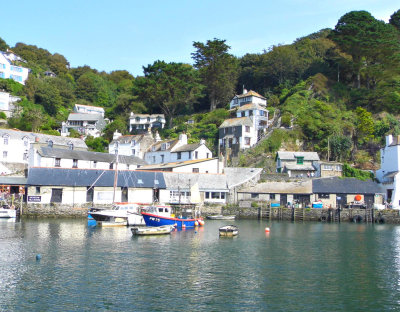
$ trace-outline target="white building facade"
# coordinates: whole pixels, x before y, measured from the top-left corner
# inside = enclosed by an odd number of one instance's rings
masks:
[[[29,73],[29,69],[18,65],[14,65],[14,61],[10,54],[9,54],[5,52],[0,52],[0,78],[7,79],[12,79],[17,82],[23,84],[24,84],[28,77]]]
[[[140,132],[147,131],[149,127],[150,128],[164,128],[165,124],[165,118],[164,114],[136,114],[132,112],[129,118],[129,130],[131,133],[134,132]]]
[[[267,99],[256,92],[251,90],[248,93],[246,89],[243,89],[243,94],[239,95],[235,95],[233,99],[231,100],[230,105],[230,109],[237,108],[235,107],[240,107],[247,104],[256,104],[265,107],[267,106]]]
[[[10,93],[6,92],[1,92],[0,90],[0,111],[5,113],[7,117],[11,117],[12,113],[14,110],[14,103],[15,103],[21,100],[21,98],[16,96],[12,96]]]

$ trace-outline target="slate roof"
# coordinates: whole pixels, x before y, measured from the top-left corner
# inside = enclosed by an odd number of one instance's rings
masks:
[[[209,174],[187,173],[163,172],[167,190],[168,189],[173,190],[181,189],[179,190],[189,190],[194,184],[198,183],[199,189],[201,191],[209,190],[210,191],[224,191],[228,192],[227,177],[223,174]]]
[[[229,188],[233,188],[234,187],[239,186],[251,180],[256,177],[256,176],[261,174],[262,170],[262,168],[252,168],[231,167],[227,168],[224,168],[224,172],[227,177],[228,184]]]
[[[245,188],[237,192],[244,193],[254,193],[277,194],[312,194],[312,180],[305,180],[307,181],[290,182],[286,182],[274,181],[261,183],[254,186]]]
[[[0,176],[0,184],[5,185],[26,185],[27,183],[27,178],[23,177],[14,177]]]
[[[86,186],[107,187],[114,187],[114,182],[115,170],[85,169],[44,168],[33,167],[29,169],[27,183],[28,185],[37,186]],[[144,188],[155,188],[165,189],[166,187],[164,178],[162,172],[133,171],[124,170],[118,170],[118,176],[117,187]],[[157,180],[158,184],[154,182]]]
[[[311,165],[307,164],[301,165],[293,163],[287,163],[286,162],[285,167],[287,170],[298,171],[305,171],[303,170],[312,171],[316,171],[316,169]]]
[[[141,165],[140,170],[155,170],[160,169],[158,170],[177,168],[183,166],[199,163],[203,162],[218,159],[216,158],[210,158],[206,159],[198,159],[185,161],[166,163],[155,164],[142,166]]]
[[[179,147],[173,151],[174,153],[177,152],[194,151],[195,150],[203,144],[199,143],[195,143],[193,144],[186,144],[182,146]]]
[[[248,126],[253,126],[253,124],[250,118],[251,117],[245,117],[233,118],[224,120],[224,121],[220,126],[219,128],[223,128],[237,126],[243,125]]]
[[[337,194],[341,193],[346,194],[369,194],[386,193],[382,186],[377,183],[370,180],[366,181],[362,181],[355,178],[345,178],[331,177],[329,178],[320,178],[312,180],[313,188],[313,193],[324,193]]]
[[[237,95],[238,98],[241,98],[249,96],[254,96],[259,97],[263,99],[265,99],[265,98],[256,92],[252,90],[248,91],[247,93],[243,94]]]
[[[284,161],[285,160],[296,160],[296,157],[304,157],[304,160],[309,161],[318,161],[320,160],[317,152],[292,152],[282,151],[278,151],[277,153],[277,157]]]
[[[161,151],[161,149],[162,144],[167,143],[169,143],[169,147],[162,151],[170,151],[179,141],[179,139],[175,139],[173,140],[166,140],[157,142],[151,145],[147,150],[147,152],[154,152]],[[154,151],[153,149],[154,146]]]
[[[113,143],[118,142],[124,144],[131,143],[132,141],[136,141],[134,142],[139,143],[143,141],[154,143],[154,139],[152,135],[148,133],[144,133],[146,134],[130,135],[125,135],[121,136],[116,139],[112,140],[113,141],[109,144],[115,144]]]
[[[164,114],[134,114],[130,116],[130,119],[133,119],[137,117],[144,118],[150,117],[151,118],[155,118],[159,117],[163,119],[165,119],[165,118]]]
[[[238,108],[237,112],[245,111],[247,110],[251,110],[258,109],[256,110],[268,111],[265,108],[260,105],[256,103],[252,103],[243,105],[239,108]]]
[[[11,139],[21,139],[21,140],[25,137],[27,137],[31,143],[37,143],[46,144],[49,140],[53,141],[53,146],[59,145],[64,146],[68,146],[68,143],[72,143],[75,148],[87,149],[87,145],[85,144],[84,140],[77,138],[73,138],[58,136],[43,134],[39,133],[27,132],[18,130],[4,129],[0,129],[0,137],[8,133]]]
[[[101,114],[89,113],[70,113],[68,117],[68,121],[98,121],[103,118]]]
[[[56,158],[69,159],[73,159],[102,162],[111,163],[115,162],[117,156],[114,154],[95,152],[84,151],[55,148],[45,147],[41,147],[38,151],[39,155],[43,157]],[[118,162],[123,164],[142,165],[148,164],[143,160],[138,157],[134,156],[119,155]]]

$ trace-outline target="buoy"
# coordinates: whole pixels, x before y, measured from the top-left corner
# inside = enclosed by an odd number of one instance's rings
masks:
[[[202,220],[198,220],[199,225],[204,226],[204,221]]]
[[[356,200],[354,201],[361,201],[362,197],[360,194],[357,194],[354,199]]]
[[[265,230],[265,232],[270,232],[270,228],[268,227],[266,227]]]
[[[41,255],[39,254],[36,255],[36,260],[39,261],[41,260]]]
[[[183,222],[182,227],[182,228],[186,228],[186,226]]]
[[[197,221],[195,221],[195,226],[198,226],[199,224],[199,222]]]

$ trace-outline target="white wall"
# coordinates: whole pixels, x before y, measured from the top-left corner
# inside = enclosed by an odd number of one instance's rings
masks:
[[[29,73],[29,69],[24,67],[11,65],[9,61],[6,59],[2,53],[0,53],[0,78],[8,79],[9,78],[14,80],[22,84],[25,84],[25,82],[28,77]]]
[[[27,137],[24,139],[13,139],[9,136],[5,134],[6,135],[0,136],[0,161],[7,162],[20,163],[27,164],[29,160],[24,160],[24,154],[27,153],[29,154],[29,140]],[[4,154],[6,151],[7,155]]]
[[[193,172],[193,168],[197,168],[199,169],[199,173],[205,173],[214,174],[218,173],[218,159],[216,158],[205,161],[197,163],[184,165],[179,167],[173,168],[173,172],[191,173]],[[220,166],[220,171],[222,171],[222,166]]]

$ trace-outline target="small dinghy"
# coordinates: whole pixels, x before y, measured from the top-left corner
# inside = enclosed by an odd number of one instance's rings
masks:
[[[158,235],[169,234],[174,230],[174,226],[168,225],[162,225],[164,226],[150,227],[132,227],[131,230],[133,235]]]
[[[239,230],[237,226],[233,225],[227,225],[220,228],[219,229],[219,235],[222,236],[230,237],[237,236],[239,232]]]
[[[233,220],[235,219],[235,215],[211,215],[206,217],[208,218],[206,219],[215,220]]]

